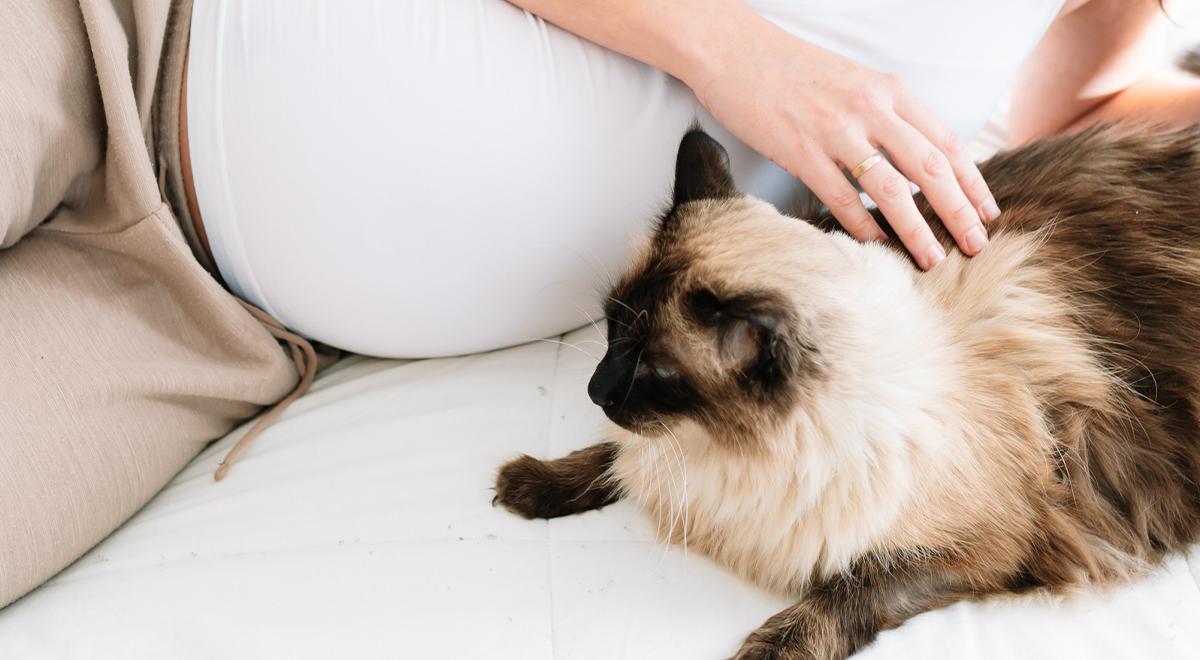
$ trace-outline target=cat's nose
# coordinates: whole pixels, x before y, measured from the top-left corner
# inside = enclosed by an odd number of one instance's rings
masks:
[[[589,382],[588,387],[588,393],[590,398],[594,404],[603,408],[611,406],[613,402],[612,398],[613,388],[609,387],[603,381],[598,370],[593,376]]]
[[[615,400],[615,394],[619,389],[622,378],[622,368],[607,354],[598,365],[588,385],[588,394],[593,403],[603,408],[611,407]]]

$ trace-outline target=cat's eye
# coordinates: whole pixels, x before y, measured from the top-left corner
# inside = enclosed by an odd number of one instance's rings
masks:
[[[661,364],[657,364],[641,363],[638,368],[636,374],[639,378],[651,375],[661,380],[667,380],[672,379],[678,376],[678,370],[673,367]]]
[[[680,375],[678,369],[671,366],[650,364],[647,362],[642,362],[642,364],[637,366],[637,377],[641,378],[654,375],[653,376],[661,380],[669,380]]]
[[[669,366],[658,365],[653,368],[654,375],[660,379],[667,380],[675,377],[678,375],[678,371],[674,368]]]
[[[722,303],[715,293],[707,289],[700,289],[691,293],[688,300],[690,307],[700,320],[706,323],[711,323],[721,316],[723,307]]]

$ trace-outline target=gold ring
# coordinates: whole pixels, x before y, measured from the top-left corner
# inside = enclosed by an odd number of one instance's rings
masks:
[[[878,151],[876,151],[865,159],[852,170],[851,175],[854,179],[858,179],[873,167],[884,160],[883,155]]]

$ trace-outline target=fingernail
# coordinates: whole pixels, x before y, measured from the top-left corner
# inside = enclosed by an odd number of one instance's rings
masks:
[[[996,219],[1001,213],[999,208],[993,197],[989,196],[983,203],[981,206],[982,215],[985,222],[986,222]]]
[[[982,225],[976,225],[965,234],[964,239],[968,253],[973,256],[983,249],[988,244],[988,239],[986,231]]]
[[[929,270],[943,261],[946,256],[946,254],[939,242],[935,241],[929,244],[924,250],[923,267],[925,270]]]

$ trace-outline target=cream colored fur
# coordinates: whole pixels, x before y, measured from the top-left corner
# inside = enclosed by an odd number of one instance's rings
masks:
[[[1032,515],[1016,485],[1041,473],[1052,436],[1045,428],[1029,429],[1040,385],[1062,389],[1064,372],[1078,380],[1068,389],[1081,399],[1106,397],[1104,374],[1056,317],[1067,313],[1038,280],[1044,272],[1032,261],[1037,236],[999,237],[1010,246],[992,246],[970,264],[956,253],[930,274],[920,274],[892,250],[821,232],[758,201],[743,198],[729,201],[692,203],[683,242],[695,256],[690,268],[696,280],[710,278],[734,285],[770,285],[786,293],[819,342],[822,373],[782,425],[763,424],[758,435],[736,444],[718,442],[693,421],[667,423],[661,433],[634,434],[617,428],[612,436],[621,450],[611,472],[625,492],[646,509],[665,539],[704,553],[767,589],[796,593],[814,579],[842,572],[859,555],[962,544],[962,530],[979,528],[978,543],[1003,542],[1003,520]],[[691,359],[718,359],[690,345]]]

